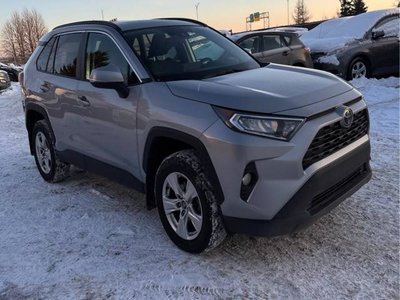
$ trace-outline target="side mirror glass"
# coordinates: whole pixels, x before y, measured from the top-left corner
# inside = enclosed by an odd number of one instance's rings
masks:
[[[116,90],[121,98],[127,98],[129,94],[129,89],[126,85],[122,74],[119,68],[111,64],[106,66],[97,68],[92,70],[89,79],[90,83],[97,88],[112,89]]]
[[[385,32],[382,30],[378,31],[376,31],[372,32],[372,39],[375,40],[381,38],[385,36]]]

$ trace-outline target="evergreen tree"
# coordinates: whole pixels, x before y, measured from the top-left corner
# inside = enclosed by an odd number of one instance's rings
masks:
[[[363,0],[353,0],[352,3],[353,15],[356,15],[367,12],[368,8],[365,4]]]
[[[339,17],[353,16],[353,9],[352,0],[339,0],[341,5],[340,8]]]

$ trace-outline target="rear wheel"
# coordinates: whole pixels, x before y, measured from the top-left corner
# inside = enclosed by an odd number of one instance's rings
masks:
[[[59,160],[55,152],[54,146],[54,142],[52,138],[50,129],[46,121],[40,120],[35,124],[33,129],[32,136],[34,147],[33,146],[35,161],[38,169],[41,175],[46,181],[51,182],[58,182],[63,180],[70,175],[69,174],[70,165],[66,163]]]
[[[349,70],[348,73],[348,80],[351,80],[360,78],[369,77],[370,74],[369,65],[364,58],[355,58],[350,64]]]
[[[222,221],[213,186],[207,177],[205,170],[199,158],[193,150],[185,150],[173,154],[165,159],[161,164],[156,175],[155,193],[158,210],[162,224],[171,240],[180,248],[191,253],[200,253],[214,248],[220,244],[224,239],[226,234]]]

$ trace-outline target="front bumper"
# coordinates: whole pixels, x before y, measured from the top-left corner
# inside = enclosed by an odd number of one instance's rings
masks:
[[[372,174],[369,163],[370,157],[370,144],[366,143],[325,167],[316,172],[291,199],[278,213],[272,220],[255,220],[230,217],[224,216],[224,223],[228,232],[261,236],[274,236],[292,233],[304,228],[311,224],[316,220],[327,213],[355,192],[370,180]]]
[[[308,166],[303,166],[303,160],[314,138],[321,129],[339,122],[342,118],[335,110],[331,111],[309,118],[300,129],[290,142],[279,141],[236,132],[230,129],[219,120],[203,133],[202,141],[208,151],[218,177],[225,199],[220,206],[227,228],[231,232],[245,232],[251,234],[273,235],[291,232],[302,224],[310,223],[352,194],[369,179],[370,140],[368,133],[333,153],[325,156]],[[344,103],[351,107],[355,114],[366,109],[366,103],[361,100],[353,101],[360,95],[353,90],[333,99],[314,104],[306,110],[317,111],[322,107],[335,107]],[[347,188],[339,187],[340,194],[335,194],[335,198],[319,210],[310,212],[305,209],[306,202],[314,198],[341,183],[345,184]],[[242,191],[242,180],[245,173],[255,168],[255,180],[249,192],[243,197]],[[347,178],[360,167],[364,166],[360,176],[354,175],[361,180]],[[300,115],[297,110],[292,110],[289,115],[293,116]],[[340,163],[348,160],[355,163]],[[346,177],[350,182],[342,182]],[[349,173],[345,173],[349,166]],[[253,229],[259,227],[259,231]]]

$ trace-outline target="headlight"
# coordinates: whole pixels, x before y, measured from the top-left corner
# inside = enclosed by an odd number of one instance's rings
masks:
[[[291,118],[262,115],[242,113],[214,107],[214,108],[217,113],[225,123],[227,125],[231,128],[250,134],[262,136],[286,141],[290,140],[303,123],[304,123],[305,119],[299,118]]]
[[[2,83],[6,83],[6,80],[1,79],[0,82]]]

